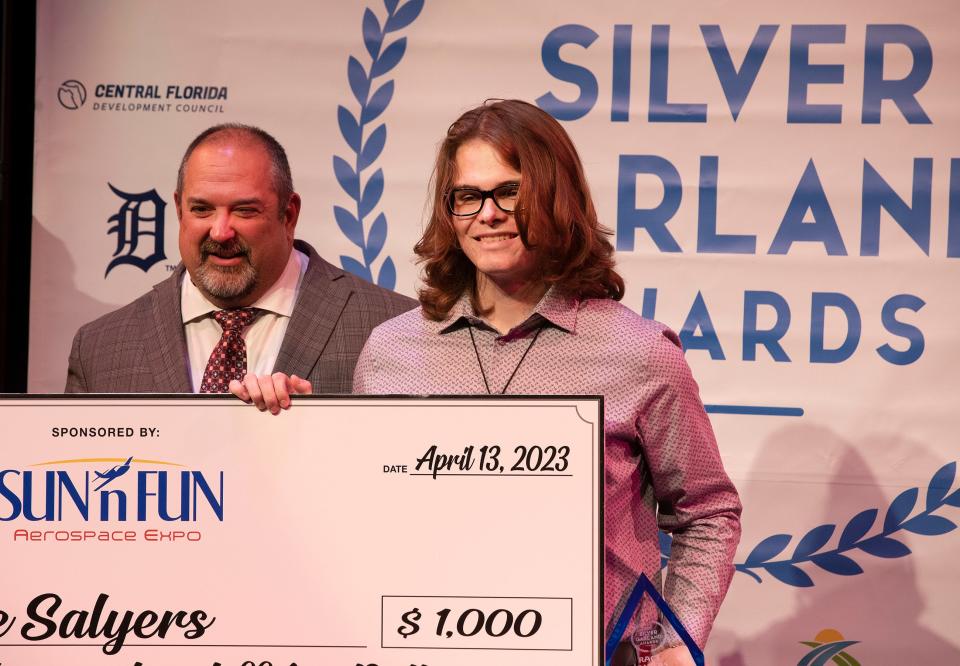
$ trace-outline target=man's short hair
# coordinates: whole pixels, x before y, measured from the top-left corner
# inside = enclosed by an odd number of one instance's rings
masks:
[[[254,126],[237,123],[224,123],[210,127],[198,135],[188,146],[181,161],[178,172],[176,191],[182,194],[186,164],[197,147],[221,134],[229,136],[242,136],[259,142],[265,149],[270,157],[273,185],[278,198],[278,202],[281,212],[285,209],[294,191],[291,171],[285,150],[282,146],[272,135],[260,128]]]

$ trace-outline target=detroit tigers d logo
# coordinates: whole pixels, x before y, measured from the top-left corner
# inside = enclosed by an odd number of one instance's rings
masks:
[[[108,230],[107,234],[116,234],[117,244],[113,257],[106,269],[104,277],[115,267],[122,264],[131,264],[146,272],[156,263],[166,259],[164,251],[164,214],[166,203],[157,193],[155,189],[140,193],[128,193],[117,189],[112,184],[107,183],[111,190],[123,200],[118,212],[109,218],[108,223],[114,224]]]

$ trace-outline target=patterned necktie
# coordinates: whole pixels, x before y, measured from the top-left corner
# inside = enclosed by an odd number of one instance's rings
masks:
[[[243,309],[221,310],[216,312],[213,317],[220,325],[223,332],[220,340],[212,352],[202,377],[200,393],[226,393],[231,380],[235,379],[242,380],[246,373],[247,364],[245,343],[242,337],[242,330],[253,321],[257,313],[256,308],[241,308]]]

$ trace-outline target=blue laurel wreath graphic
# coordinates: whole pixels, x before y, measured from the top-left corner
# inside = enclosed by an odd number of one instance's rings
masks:
[[[391,101],[394,91],[394,80],[388,80],[374,90],[373,82],[391,71],[402,60],[406,47],[406,37],[402,37],[384,46],[386,36],[407,27],[420,15],[425,0],[409,0],[401,6],[398,0],[383,0],[387,15],[383,26],[370,7],[365,9],[362,21],[363,40],[371,61],[369,69],[365,69],[358,59],[351,55],[348,60],[347,75],[350,88],[359,105],[359,115],[355,115],[343,105],[338,105],[337,114],[340,133],[354,155],[353,165],[340,156],[333,155],[333,168],[337,181],[346,194],[355,202],[355,213],[340,206],[334,206],[335,219],[343,235],[361,250],[362,261],[346,255],[340,255],[341,267],[373,283],[373,263],[384,247],[387,234],[387,219],[383,212],[377,215],[365,233],[365,221],[374,211],[384,191],[384,173],[379,167],[364,183],[363,172],[373,166],[386,145],[387,127],[383,122],[365,136],[365,128],[383,113]],[[392,290],[396,283],[396,269],[392,258],[387,255],[382,264],[375,283]]]
[[[799,540],[790,557],[777,560],[772,559],[785,550],[793,537],[788,534],[777,534],[763,539],[735,569],[762,584],[763,580],[757,571],[761,569],[783,583],[797,587],[812,587],[815,581],[798,564],[809,562],[824,570],[837,575],[851,576],[863,573],[861,566],[847,554],[857,550],[881,558],[899,558],[910,554],[911,550],[903,543],[891,536],[902,530],[915,534],[930,536],[946,534],[957,527],[956,523],[934,513],[944,506],[960,507],[960,487],[948,495],[956,477],[956,462],[949,462],[936,472],[927,486],[925,508],[911,518],[919,496],[919,488],[909,488],[898,495],[887,508],[880,532],[870,536],[866,536],[878,519],[879,510],[875,508],[864,510],[850,519],[841,532],[836,548],[822,550],[836,531],[837,525],[825,524],[811,529]],[[666,566],[672,541],[669,536],[660,532],[661,567]]]

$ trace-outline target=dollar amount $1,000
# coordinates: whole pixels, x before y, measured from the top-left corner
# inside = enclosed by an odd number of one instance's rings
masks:
[[[506,609],[497,609],[487,615],[480,609],[472,608],[465,610],[447,628],[447,621],[451,613],[451,609],[446,608],[435,613],[438,617],[435,635],[448,638],[455,636],[470,637],[478,635],[483,630],[489,637],[501,637],[511,632],[522,638],[534,636],[542,625],[542,614],[534,609],[523,610],[515,616],[512,612]],[[402,614],[402,623],[397,630],[400,635],[407,638],[417,633],[420,629],[419,621],[423,618],[418,608],[414,608]]]

